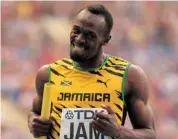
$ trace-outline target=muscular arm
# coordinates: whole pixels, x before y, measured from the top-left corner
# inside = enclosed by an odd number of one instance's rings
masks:
[[[126,103],[128,111],[129,116],[134,129],[128,129],[124,127],[122,127],[120,128],[119,139],[155,139],[156,137],[154,125],[153,114],[151,109],[148,103],[149,93],[148,80],[145,74],[142,69],[136,66],[132,65],[131,65],[128,71],[127,77],[125,90],[127,90],[126,95]]]
[[[36,126],[33,121],[36,120],[35,122],[38,122],[37,119],[38,116],[40,118],[42,103],[43,93],[43,88],[45,83],[48,82],[48,65],[43,66],[42,69],[41,67],[37,73],[35,82],[36,90],[37,94],[33,101],[32,105],[32,109],[28,116],[28,124],[30,131],[30,132],[34,134],[32,130],[34,130],[33,126]],[[48,122],[44,122],[46,121],[42,122],[45,124],[46,123],[50,123]],[[36,135],[37,134],[33,135],[36,136]]]
[[[42,103],[43,91],[44,85],[47,81],[48,83],[48,65],[45,65],[41,68],[40,68],[38,72],[36,77],[35,84],[37,94],[33,101],[32,110],[34,112],[39,115],[41,114],[41,109]]]

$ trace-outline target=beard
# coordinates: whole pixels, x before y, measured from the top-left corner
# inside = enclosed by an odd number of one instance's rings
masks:
[[[75,48],[71,48],[70,51],[70,58],[76,62],[84,62],[91,61],[95,60],[98,56],[99,52],[100,54],[100,48],[102,47],[97,47],[99,48],[94,51],[92,50],[93,51],[89,50],[84,50],[83,48],[83,50],[79,48],[79,50],[75,50]]]
[[[72,50],[70,50],[70,58],[75,61],[78,62],[84,62],[89,60],[89,57],[87,55],[75,52],[72,52]]]

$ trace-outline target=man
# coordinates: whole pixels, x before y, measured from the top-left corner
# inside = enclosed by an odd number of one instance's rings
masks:
[[[110,33],[113,24],[113,20],[111,15],[103,5],[89,5],[79,11],[74,21],[70,37],[70,59],[65,58],[48,65],[43,66],[38,72],[36,78],[36,83],[37,95],[33,102],[33,107],[28,119],[29,128],[34,137],[46,136],[53,139],[102,139],[110,137],[117,139],[156,139],[154,124],[153,115],[148,103],[149,91],[148,80],[145,74],[141,68],[135,65],[131,64],[127,61],[118,57],[109,56],[103,52],[103,46],[107,44],[111,38]],[[51,116],[50,120],[45,120],[40,118],[41,109],[43,94],[43,88],[45,82],[50,82],[56,86],[57,86],[60,91],[56,98],[56,102],[52,102]],[[124,125],[126,115],[127,111],[134,129],[128,129],[122,125]]]

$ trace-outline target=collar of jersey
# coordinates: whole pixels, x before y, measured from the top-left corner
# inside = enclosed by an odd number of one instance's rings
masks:
[[[106,55],[104,62],[100,65],[95,68],[84,69],[76,65],[74,61],[72,63],[73,67],[78,70],[83,71],[95,71],[101,68],[106,64],[109,59],[109,55]]]

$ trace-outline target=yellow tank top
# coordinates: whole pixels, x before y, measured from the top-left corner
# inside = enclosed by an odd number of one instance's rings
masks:
[[[98,108],[101,108],[101,104],[109,104],[115,113],[118,124],[124,125],[126,114],[126,109],[124,103],[124,82],[127,71],[130,64],[129,62],[121,58],[112,56],[106,56],[106,58],[102,65],[96,68],[85,71],[75,66],[73,60],[66,58],[62,59],[50,64],[49,71],[49,81],[57,87],[59,91],[57,96],[55,95],[57,101],[52,102],[51,115],[56,120],[56,126],[52,128],[52,132],[48,138],[57,139],[101,139],[105,139],[105,137],[101,135],[96,131],[92,129],[90,125],[85,128],[85,124],[82,124],[82,120],[90,123],[89,119],[91,120],[95,112],[98,111]],[[78,123],[80,124],[74,123],[81,119],[83,119]],[[71,132],[76,132],[67,134],[67,130]]]

